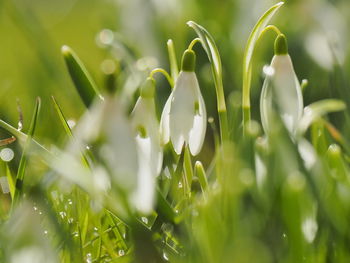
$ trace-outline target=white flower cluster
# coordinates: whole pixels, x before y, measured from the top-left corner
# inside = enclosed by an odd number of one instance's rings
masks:
[[[110,95],[105,96],[105,101],[99,101],[92,105],[89,110],[77,124],[74,131],[74,138],[69,146],[69,152],[79,156],[87,144],[94,157],[98,159],[99,167],[92,167],[93,184],[81,178],[77,179],[80,184],[86,183],[83,187],[92,191],[109,191],[114,186],[125,194],[130,207],[146,215],[151,213],[155,202],[156,182],[156,177],[161,173],[163,160],[163,148],[170,140],[176,153],[180,154],[187,145],[192,155],[197,155],[201,150],[204,140],[206,129],[206,111],[204,102],[194,70],[195,66],[195,53],[191,50],[185,50],[182,61],[182,69],[177,78],[173,89],[164,107],[159,124],[156,114],[156,110],[154,98],[155,90],[155,80],[151,77],[147,78],[141,87],[140,95],[128,119],[117,97]],[[75,162],[66,156],[62,162],[56,162],[56,167],[65,175],[71,177],[71,170],[69,165],[59,165],[70,161],[75,168],[79,162],[77,157]],[[88,169],[80,169],[82,173]]]

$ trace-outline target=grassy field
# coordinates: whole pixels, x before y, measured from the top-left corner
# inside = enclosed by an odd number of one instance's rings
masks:
[[[282,2],[267,0],[178,1],[172,0],[79,0],[45,1],[5,0],[0,2],[0,187],[0,262],[65,262],[235,262],[239,263],[252,262],[350,262],[350,81],[349,36],[347,26],[350,22],[350,3],[346,0],[293,0]]]

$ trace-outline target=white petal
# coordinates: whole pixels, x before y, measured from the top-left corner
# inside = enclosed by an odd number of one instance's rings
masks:
[[[275,69],[275,73],[273,76],[273,84],[275,93],[277,97],[277,101],[281,112],[281,116],[286,126],[291,133],[294,134],[299,121],[302,115],[303,111],[303,101],[301,88],[298,80],[294,71],[292,62],[289,55],[280,55],[273,58],[271,65]]]
[[[266,180],[267,174],[267,169],[259,153],[255,153],[255,162],[256,176],[257,184],[260,190],[262,188]]]
[[[170,133],[169,118],[171,103],[173,95],[173,93],[172,92],[167,100],[162,112],[160,124],[160,129],[161,143],[164,145],[168,143],[170,138]]]
[[[155,182],[155,168],[152,164],[152,143],[150,137],[144,138],[139,137],[141,136],[137,136],[136,138],[138,158],[139,162],[138,179],[137,188],[134,199],[136,208],[141,212],[145,214],[149,214],[152,210],[154,202]]]
[[[299,153],[303,160],[306,168],[310,170],[316,163],[317,161],[317,155],[313,147],[307,140],[303,139],[301,139],[298,144],[298,149]]]
[[[193,126],[195,111],[195,104],[198,99],[197,96],[198,82],[196,76],[194,72],[180,72],[175,84],[175,87],[173,91],[173,98],[171,102],[169,124],[170,122],[170,138],[172,142],[174,149],[177,154],[180,154],[185,141],[188,142],[189,138],[190,131]]]
[[[191,128],[189,139],[189,148],[192,155],[197,155],[200,151],[202,147],[205,138],[207,122],[206,110],[204,101],[202,96],[200,93],[199,86],[198,88],[198,98],[199,106],[198,113],[195,115],[192,130]]]
[[[151,160],[150,160],[152,167],[155,171],[156,175],[159,174],[162,166],[163,156],[163,151],[160,142],[159,125],[157,120],[156,115],[155,107],[153,98],[142,98],[140,97],[137,102],[131,115],[131,121],[135,130],[137,135],[137,128],[141,126],[146,130],[146,136],[150,138],[151,142]]]
[[[106,140],[105,144],[101,147],[100,154],[109,168],[113,173],[114,180],[124,189],[130,190],[135,188],[137,180],[136,174],[138,169],[137,162],[138,157],[137,155],[135,142],[132,128],[125,116],[121,107],[115,99],[108,101],[107,99],[104,114],[103,130]]]
[[[267,76],[264,82],[261,94],[260,103],[261,118],[264,130],[267,132],[269,124],[269,112],[273,106],[272,101],[274,100],[277,104],[280,111],[281,117],[284,123],[291,134],[294,135],[303,111],[303,101],[301,88],[298,80],[293,68],[293,65],[289,55],[275,55],[272,60],[271,66],[274,70],[274,74],[270,76]]]

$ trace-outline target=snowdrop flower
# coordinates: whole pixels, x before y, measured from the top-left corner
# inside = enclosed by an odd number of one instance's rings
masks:
[[[195,68],[195,53],[191,50],[185,50],[182,60],[182,67],[178,77],[175,82],[175,86],[166,103],[161,116],[161,129],[162,143],[165,144],[171,140],[174,149],[177,154],[181,154],[184,144],[187,144],[192,155],[197,155],[201,150],[205,136],[206,128],[206,112],[205,105],[194,70]]]
[[[139,164],[137,176],[138,177],[137,188],[135,199],[135,202],[138,210],[146,214],[151,213],[153,206],[156,181],[156,176],[160,173],[162,165],[163,153],[162,148],[160,144],[159,125],[156,114],[154,99],[155,83],[153,78],[148,78],[141,88],[141,94],[136,103],[131,115],[131,122],[135,132],[135,137]]]
[[[292,139],[296,141],[299,153],[302,158],[307,169],[311,169],[316,164],[317,156],[311,144],[306,140],[302,138],[297,138],[297,131],[301,118],[303,115],[303,100],[301,88],[297,77],[295,73],[291,59],[288,53],[287,41],[284,35],[280,34],[276,39],[275,44],[275,55],[272,60],[270,67],[264,70],[267,76],[264,82],[260,99],[260,109],[262,122],[265,133],[268,133],[271,122],[271,111],[274,107],[273,102],[277,105],[279,112],[284,123],[290,134]]]
[[[276,39],[275,44],[275,55],[272,60],[270,67],[265,72],[267,76],[264,82],[260,99],[260,108],[262,124],[265,131],[267,133],[269,129],[271,110],[274,106],[273,103],[276,103],[283,121],[291,135],[295,135],[298,124],[303,112],[303,101],[301,88],[297,77],[295,73],[291,59],[288,53],[287,41],[284,35],[280,34]]]

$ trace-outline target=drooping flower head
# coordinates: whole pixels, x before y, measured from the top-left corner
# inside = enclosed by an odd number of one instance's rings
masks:
[[[269,129],[270,118],[271,114],[270,113],[274,106],[274,102],[277,105],[281,118],[291,135],[295,134],[298,124],[303,112],[303,101],[301,88],[297,77],[295,73],[291,59],[288,53],[287,41],[284,35],[280,34],[276,39],[275,44],[275,54],[272,60],[265,80],[263,86],[260,99],[260,108],[262,124],[265,131],[267,133]]]
[[[131,122],[135,132],[135,138],[137,147],[138,161],[139,163],[137,177],[138,178],[135,199],[136,206],[138,210],[146,214],[151,212],[153,207],[156,181],[156,176],[160,173],[162,164],[163,154],[162,148],[160,143],[159,124],[156,115],[155,104],[154,100],[155,84],[153,78],[148,78],[141,88],[141,93],[131,114]]]
[[[175,86],[164,107],[161,118],[161,129],[162,143],[165,144],[171,140],[173,146],[176,153],[180,154],[184,145],[187,144],[192,155],[197,155],[201,150],[205,136],[206,128],[206,112],[204,100],[201,94],[197,78],[195,72],[195,53],[191,50],[186,50],[183,56],[181,70],[178,77],[175,82]]]

